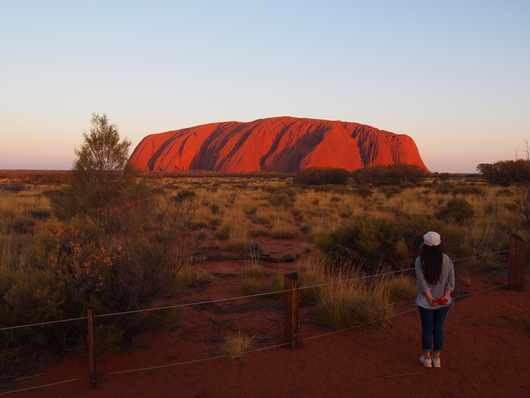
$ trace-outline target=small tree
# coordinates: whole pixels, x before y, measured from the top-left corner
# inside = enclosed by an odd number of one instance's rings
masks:
[[[480,164],[477,166],[477,170],[488,183],[507,186],[513,184],[526,184],[530,183],[530,160],[521,160],[516,160],[500,161],[492,164],[486,163]]]
[[[84,142],[79,149],[75,149],[75,154],[79,157],[75,160],[73,170],[78,173],[99,172],[110,172],[123,170],[127,164],[129,148],[131,144],[130,140],[126,139],[121,140],[116,125],[110,124],[106,114],[100,115],[92,113],[92,127],[89,134],[83,132]]]
[[[127,166],[129,148],[131,143],[128,139],[121,140],[116,125],[110,124],[106,114],[100,115],[93,113],[92,118],[92,125],[90,133],[83,133],[84,141],[80,147],[75,149],[76,158],[74,162],[69,185],[61,191],[54,193],[51,198],[54,211],[57,217],[64,221],[77,215],[93,217],[105,225],[112,221],[112,214],[107,209],[119,207],[130,194],[129,189],[131,185],[130,171]]]

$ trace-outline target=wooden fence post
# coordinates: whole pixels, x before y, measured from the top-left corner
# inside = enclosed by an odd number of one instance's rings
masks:
[[[93,388],[97,387],[96,370],[95,350],[94,327],[93,316],[93,312],[92,308],[88,308],[87,312],[88,318],[88,352],[89,356],[90,378],[90,383]]]
[[[297,273],[292,273],[284,276],[284,290],[286,290],[284,297],[285,302],[284,317],[284,342],[287,343],[290,348],[299,347],[299,279]]]
[[[509,247],[510,247],[508,276],[508,288],[516,290],[520,290],[524,289],[527,248],[526,242],[517,234],[512,234],[510,237]]]

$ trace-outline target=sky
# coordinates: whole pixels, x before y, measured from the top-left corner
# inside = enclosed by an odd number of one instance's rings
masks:
[[[75,156],[74,149],[83,143],[83,133],[90,131],[92,113],[104,114],[117,126],[121,137],[132,141],[131,152],[146,135],[227,120],[245,122],[268,117],[287,116],[356,122],[412,137],[426,166],[433,172],[474,173],[478,164],[527,157],[530,135],[530,1],[526,0],[349,0],[190,0],[186,1],[82,0],[53,1],[0,0],[0,169],[70,170]]]

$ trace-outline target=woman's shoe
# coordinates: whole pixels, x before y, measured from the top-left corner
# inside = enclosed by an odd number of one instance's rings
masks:
[[[430,368],[432,367],[432,363],[431,359],[426,357],[426,356],[423,355],[420,357],[420,361],[424,367]]]
[[[434,357],[432,359],[432,367],[437,368],[441,368],[441,362],[439,356],[438,358]]]

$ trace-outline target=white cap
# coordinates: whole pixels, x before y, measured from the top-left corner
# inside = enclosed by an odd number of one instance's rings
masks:
[[[424,244],[428,246],[437,246],[441,243],[441,239],[440,235],[436,232],[432,231],[430,231],[424,235]]]

